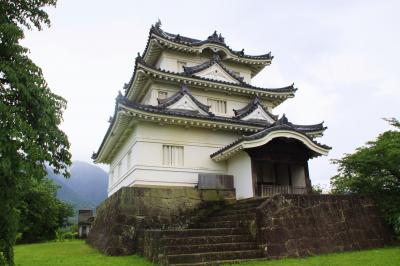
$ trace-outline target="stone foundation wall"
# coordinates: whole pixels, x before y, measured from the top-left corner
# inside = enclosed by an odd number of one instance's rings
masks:
[[[299,257],[325,253],[381,247],[391,242],[392,232],[384,223],[379,212],[371,200],[364,198],[352,196],[312,195],[277,195],[265,202],[257,208],[257,213],[254,231],[268,258]]]
[[[215,202],[228,201],[235,201],[235,194],[234,190],[200,190],[190,187],[123,187],[106,200],[97,208],[96,217],[89,235],[87,241],[92,246],[107,255],[127,255],[136,252],[143,253],[143,233],[144,229],[164,229],[172,227],[184,227],[191,221],[200,215],[205,215],[195,211],[199,209],[206,210],[212,208],[203,208],[208,204]]]

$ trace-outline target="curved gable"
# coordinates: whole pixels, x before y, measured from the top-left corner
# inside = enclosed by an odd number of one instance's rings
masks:
[[[237,84],[240,84],[240,82],[234,78],[222,68],[219,64],[216,63],[201,71],[194,74],[194,76],[198,76],[198,77],[211,79],[220,81],[229,82]]]
[[[263,108],[259,105],[258,107],[249,114],[242,118],[240,119],[245,121],[250,120],[264,120],[271,124],[275,122],[275,121],[270,115],[265,112]]]
[[[175,103],[165,108],[169,109],[184,110],[188,111],[197,112],[204,115],[207,115],[207,113],[200,108],[187,94],[185,94]]]
[[[263,137],[259,139],[249,140],[243,142],[244,149],[257,147],[265,145],[274,139],[279,138],[288,138],[295,139],[303,143],[307,148],[316,153],[317,156],[322,155],[328,155],[329,149],[320,145],[316,143],[304,134],[295,131],[289,130],[277,130],[271,132]]]
[[[221,161],[226,160],[234,156],[238,152],[242,150],[259,147],[267,144],[271,141],[277,138],[288,138],[297,140],[302,143],[311,151],[313,155],[312,157],[316,157],[322,155],[327,155],[331,148],[325,145],[320,144],[316,142],[309,137],[305,134],[301,132],[296,131],[285,126],[274,126],[276,127],[269,128],[252,135],[243,137],[232,143],[224,147],[218,151],[209,156],[215,161]]]

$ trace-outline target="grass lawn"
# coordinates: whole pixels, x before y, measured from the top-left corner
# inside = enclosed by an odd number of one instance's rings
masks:
[[[101,254],[87,245],[82,241],[77,240],[66,242],[53,242],[37,244],[23,245],[19,245],[15,247],[16,266],[129,266],[152,266],[152,264],[142,257],[136,256],[112,257],[105,256]],[[288,259],[267,261],[263,261],[235,264],[235,266],[382,266],[400,266],[400,247],[387,248],[365,251],[331,254],[301,259]]]
[[[84,241],[74,240],[75,241],[61,242],[52,242],[36,244],[18,245],[15,248],[15,261],[17,266],[152,266],[153,264],[149,262],[144,258],[137,256],[129,256],[115,257],[105,256],[88,246]]]
[[[386,248],[370,250],[339,253],[329,254],[299,259],[288,259],[264,261],[252,262],[231,265],[239,266],[400,266],[400,247],[389,247],[391,248]]]

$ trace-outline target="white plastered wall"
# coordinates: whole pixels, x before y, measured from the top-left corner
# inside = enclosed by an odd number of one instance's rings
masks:
[[[254,196],[253,191],[252,177],[251,160],[250,156],[244,151],[241,151],[233,157],[228,160],[228,174],[233,175],[234,177],[234,184],[236,191],[236,195],[237,199],[249,198]]]
[[[187,128],[179,126],[161,125],[155,123],[141,122],[136,125],[134,130],[131,135],[113,161],[110,168],[111,171],[117,167],[120,162],[122,166],[129,165],[131,167],[121,167],[125,170],[109,182],[109,196],[123,186],[144,185],[173,186],[195,186],[198,181],[198,173],[204,173],[227,174],[228,171],[226,162],[214,162],[209,155],[240,137],[236,133],[225,131],[214,131],[209,129],[195,128]],[[167,166],[163,165],[163,145],[171,145],[182,146],[184,150],[184,161],[182,166]],[[127,153],[131,150],[131,160],[128,165],[127,159]]]
[[[197,55],[190,54],[190,55],[183,53],[171,51],[163,51],[158,60],[156,64],[156,67],[161,69],[179,73],[183,71],[182,69],[178,69],[178,61],[182,62],[186,62],[186,66],[193,66],[198,65],[205,62],[210,60],[205,57]]]
[[[156,64],[156,68],[157,67],[161,69],[170,71],[175,72],[182,72],[182,70],[178,68],[178,61],[182,62],[186,62],[186,66],[192,67],[200,64],[210,60],[211,59],[200,55],[187,54],[178,52],[170,51],[163,51],[161,55]],[[243,77],[245,82],[251,84],[251,70],[247,67],[243,65],[232,63],[234,62],[225,62],[224,60],[223,64],[231,70],[239,73],[239,75]]]

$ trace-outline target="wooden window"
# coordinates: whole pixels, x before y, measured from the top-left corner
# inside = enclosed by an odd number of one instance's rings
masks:
[[[187,65],[187,63],[183,61],[177,61],[177,68],[178,72],[182,72],[184,71],[183,67]]]
[[[164,91],[158,91],[158,99],[162,99],[160,100],[165,99],[168,97],[168,92]]]
[[[183,158],[184,154],[184,151],[183,146],[165,145],[163,145],[163,165],[170,166],[183,166],[184,162]]]
[[[210,111],[214,113],[221,114],[226,114],[227,110],[226,105],[227,105],[226,101],[222,100],[212,99],[208,99],[208,104],[210,107]]]

